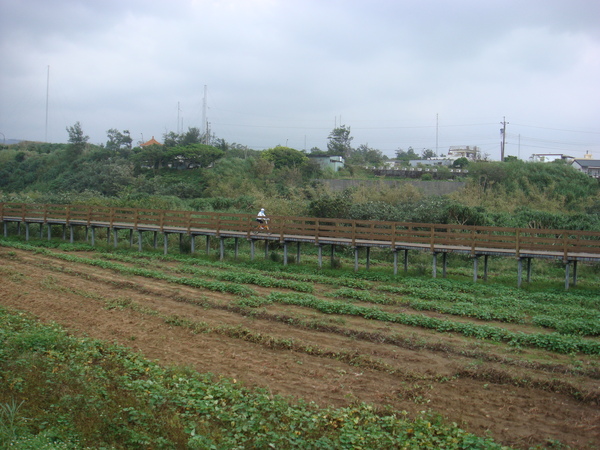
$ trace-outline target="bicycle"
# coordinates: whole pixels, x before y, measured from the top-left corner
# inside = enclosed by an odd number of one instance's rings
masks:
[[[265,232],[270,235],[271,233],[269,227],[269,220],[271,219],[265,218],[261,218],[262,222],[258,221],[253,231],[252,230],[253,234],[258,234],[262,232]]]

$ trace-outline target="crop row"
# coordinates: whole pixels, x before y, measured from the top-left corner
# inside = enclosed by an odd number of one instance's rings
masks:
[[[267,297],[269,301],[311,308],[326,314],[337,314],[358,316],[366,319],[390,322],[430,329],[440,332],[456,332],[468,337],[509,343],[510,345],[535,347],[559,353],[565,353],[580,352],[586,354],[600,354],[600,342],[585,340],[577,336],[562,335],[555,333],[548,334],[534,333],[528,334],[520,332],[516,333],[505,329],[491,326],[457,322],[420,315],[400,313],[389,313],[377,308],[322,300],[310,295],[272,293]]]
[[[158,271],[128,266],[99,259],[92,259],[66,254],[52,252],[45,249],[38,249],[37,252],[70,262],[79,263],[116,271],[125,274],[145,277],[164,281],[175,284],[185,285],[196,288],[203,288],[211,291],[222,292],[242,296],[249,296],[256,295],[256,292],[251,288],[234,283],[227,283],[191,278],[170,276]]]
[[[500,285],[471,284],[447,279],[402,278],[400,285],[377,284],[360,278],[361,274],[342,274],[338,278],[319,274],[290,272],[270,267],[268,277],[348,287],[357,290],[374,290],[431,301],[436,303],[421,303],[423,309],[437,310],[439,312],[479,318],[487,320],[497,320],[520,323],[524,320],[524,316],[555,316],[557,323],[562,318],[596,320],[600,322],[600,297],[592,293],[578,292],[543,292],[531,293]],[[155,258],[159,260],[176,260],[188,266],[211,266],[231,271],[239,271],[242,266],[244,273],[260,274],[264,272],[242,264],[234,265],[218,261],[202,261],[182,255],[143,255],[135,254],[135,258]],[[461,307],[455,308],[441,305],[443,303],[461,303]],[[365,301],[381,303],[377,298],[365,299]],[[357,299],[363,294],[353,294],[347,297]],[[311,292],[300,289],[292,289],[301,292]],[[415,308],[420,309],[419,304],[413,303]],[[497,311],[495,317],[491,311]],[[440,304],[437,309],[434,304]]]
[[[163,367],[123,347],[85,338],[75,338],[54,326],[43,325],[0,308],[0,340],[0,398],[21,398],[26,399],[13,412],[11,427],[12,443],[4,442],[0,434],[0,446],[17,444],[15,448],[182,448],[295,448],[324,450],[367,448],[504,448],[487,438],[478,437],[429,414],[421,414],[410,420],[405,413],[379,413],[370,406],[361,404],[346,408],[320,408],[313,403],[288,401],[265,390],[247,390],[234,380],[216,379],[211,375],[175,367]]]
[[[560,333],[582,336],[600,336],[600,313],[596,310],[569,304],[561,306],[553,303],[560,300],[558,294],[548,293],[544,299],[552,303],[534,302],[506,295],[507,289],[500,289],[500,295],[477,298],[471,293],[460,292],[445,294],[440,288],[455,286],[455,282],[448,280],[432,281],[433,287],[427,285],[424,280],[414,279],[406,279],[401,286],[373,285],[371,290],[364,290],[345,288],[340,289],[329,295],[360,301],[383,304],[405,304],[416,310],[428,310],[458,316],[517,323],[524,323],[526,315],[532,315],[531,321],[533,325],[554,329]],[[199,278],[177,277],[167,275],[160,271],[153,271],[143,268],[135,268],[100,260],[74,257],[61,253],[50,253],[54,256],[77,262],[99,266],[125,273],[163,280],[173,283],[181,284],[248,297],[254,296],[256,292],[242,284],[251,284],[271,288],[282,288],[307,293],[313,292],[313,287],[308,283],[286,279],[290,275],[298,275],[283,272],[277,273],[281,278],[263,275],[259,271],[221,263],[213,264],[228,270],[211,270],[199,268],[197,260],[183,259],[187,263],[174,270],[228,281],[228,283],[204,280]],[[112,254],[102,256],[135,263],[139,261],[140,257],[118,255]],[[336,278],[306,273],[308,279],[318,279],[322,282],[337,282]],[[400,299],[374,294],[373,290],[407,296]],[[12,243],[8,245],[21,246],[26,249],[36,248],[23,244]],[[463,290],[473,291],[472,287],[466,286]],[[491,289],[487,285],[484,290]]]

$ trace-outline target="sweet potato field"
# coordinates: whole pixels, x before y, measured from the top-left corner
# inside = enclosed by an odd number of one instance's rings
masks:
[[[376,272],[319,271],[309,264],[288,266],[262,261],[219,261],[206,257],[131,252],[126,250],[99,251],[86,246],[0,240],[0,306],[33,314],[46,323],[56,322],[74,336],[84,336],[124,345],[165,366],[177,365],[222,377],[249,388],[264,388],[271,396],[284,395],[291,403],[305,401],[324,407],[357,407],[365,403],[380,415],[393,413],[415,418],[426,412],[473,434],[513,448],[597,448],[600,444],[600,293],[596,284],[564,292],[554,288],[518,289],[502,284],[386,275]]]

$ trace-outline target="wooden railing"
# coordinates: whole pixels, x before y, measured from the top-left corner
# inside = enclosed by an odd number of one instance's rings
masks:
[[[271,236],[280,240],[311,239],[317,244],[334,240],[343,245],[356,246],[379,246],[395,248],[413,247],[434,252],[459,248],[463,251],[468,250],[473,254],[490,251],[513,253],[518,257],[531,252],[548,253],[566,260],[576,254],[593,259],[600,259],[600,232],[589,231],[470,226],[462,225],[392,222],[282,216],[270,216],[270,226]],[[250,238],[256,222],[255,215],[209,212],[164,210],[76,205],[68,205],[12,203],[0,203],[0,220],[20,222],[91,226],[192,234],[216,234],[239,233]]]

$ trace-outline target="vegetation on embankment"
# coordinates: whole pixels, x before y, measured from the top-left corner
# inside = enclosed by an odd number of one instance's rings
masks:
[[[92,145],[23,143],[0,148],[0,201],[95,204],[110,206],[253,213],[263,206],[270,214],[437,223],[539,228],[600,230],[600,183],[564,163],[528,163],[517,160],[502,162],[481,161],[468,163],[468,173],[461,181],[467,181],[467,188],[451,195],[427,197],[410,185],[388,186],[360,186],[337,193],[330,191],[315,179],[333,177],[377,179],[350,158],[345,169],[336,173],[321,169],[300,151],[281,146],[260,152],[217,139],[214,146],[186,142],[187,135],[178,139],[167,139],[165,147],[115,147],[110,141],[104,146]],[[351,156],[361,155],[360,149],[351,149]]]

